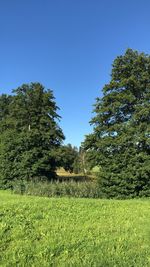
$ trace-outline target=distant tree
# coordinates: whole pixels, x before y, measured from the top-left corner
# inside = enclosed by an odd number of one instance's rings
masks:
[[[61,162],[60,164],[65,170],[70,172],[72,173],[76,167],[76,165],[75,167],[78,157],[78,151],[77,147],[74,147],[70,144],[66,145],[63,145],[60,150],[60,162]]]
[[[91,166],[91,162],[89,158],[89,152],[85,150],[84,149],[82,146],[82,144],[79,148],[78,155],[76,158],[75,162],[74,163],[74,172],[77,173],[81,173],[85,175],[90,173],[92,167]]]
[[[134,196],[150,195],[150,56],[128,49],[124,55],[116,58],[113,64],[113,66],[110,83],[105,85],[103,89],[103,98],[96,98],[95,110],[96,116],[92,119],[91,123],[94,127],[93,133],[87,136],[83,147],[91,153],[92,164],[95,165],[101,166],[100,183],[101,188],[104,194],[109,197]]]
[[[25,84],[13,91],[13,96],[7,96],[4,95],[0,96],[0,122],[1,128],[0,139],[1,143],[0,148],[0,173],[1,183],[7,183],[12,180],[17,179],[47,179],[49,180],[55,176],[55,171],[58,165],[58,151],[64,138],[62,131],[57,122],[61,118],[57,113],[58,108],[56,105],[52,90],[47,90],[39,83],[32,83],[30,84]]]

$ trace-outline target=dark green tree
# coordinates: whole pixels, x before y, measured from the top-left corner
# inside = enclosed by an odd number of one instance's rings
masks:
[[[7,129],[8,128],[8,124],[9,108],[10,104],[12,100],[12,96],[6,95],[7,94],[2,94],[0,97],[0,133],[1,133]]]
[[[110,83],[105,85],[103,89],[103,98],[96,98],[95,110],[96,116],[92,119],[91,123],[94,127],[93,133],[87,136],[83,147],[91,153],[92,160],[92,164],[101,166],[101,171],[99,180],[101,188],[106,197],[122,197],[128,196],[130,197],[146,195],[150,195],[150,56],[128,49],[124,55],[116,58],[113,65]]]
[[[77,147],[74,147],[70,144],[66,145],[63,145],[60,150],[60,165],[67,171],[71,172],[71,174],[74,170],[77,172],[76,166],[78,158],[78,151]]]
[[[0,98],[0,109],[2,110],[0,120],[1,129],[0,140],[0,173],[1,183],[7,183],[12,180],[17,179],[47,179],[49,180],[54,178],[56,169],[59,164],[58,159],[58,151],[64,138],[62,131],[58,124],[60,117],[57,113],[58,108],[56,105],[52,90],[47,90],[39,83],[33,83],[29,84],[25,84],[13,91],[13,94],[10,98],[3,95]]]

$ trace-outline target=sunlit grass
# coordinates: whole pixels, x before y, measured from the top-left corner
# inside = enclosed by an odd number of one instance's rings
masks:
[[[8,192],[0,191],[0,198],[1,202],[0,209],[0,266],[67,266],[92,266],[103,267],[116,266],[125,267],[129,266],[141,267],[150,266],[150,200],[107,200],[64,198],[45,198],[14,195]]]

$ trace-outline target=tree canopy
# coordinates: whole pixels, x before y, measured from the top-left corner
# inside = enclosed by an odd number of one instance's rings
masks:
[[[114,61],[112,68],[111,79],[109,83],[104,86],[103,91],[103,98],[96,98],[95,110],[95,116],[91,121],[91,123],[94,127],[93,133],[88,135],[84,143],[84,149],[90,153],[94,165],[102,166],[101,167],[99,182],[104,194],[109,197],[130,196],[150,195],[150,56],[142,53],[128,49],[124,55],[117,57]]]
[[[1,95],[0,98],[0,180],[2,184],[6,184],[15,179],[50,179],[54,177],[56,168],[60,164],[58,158],[58,150],[64,138],[63,132],[62,131],[58,124],[60,117],[57,112],[58,108],[51,90],[47,90],[39,83],[33,83],[29,84],[25,84],[13,91],[13,95]]]
[[[78,159],[78,151],[77,147],[74,147],[70,144],[65,145],[61,146],[60,151],[60,157],[61,165],[65,170],[70,172],[71,173],[73,172],[76,166]]]

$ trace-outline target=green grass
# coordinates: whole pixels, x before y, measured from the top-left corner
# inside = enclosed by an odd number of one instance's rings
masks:
[[[77,267],[80,266],[87,267],[91,266],[104,267],[114,266],[127,267],[141,267],[150,266],[150,200],[108,200],[88,199],[66,198],[51,198],[24,196],[15,195],[8,192],[0,191],[0,266],[21,266],[19,267],[28,266],[42,267],[49,266],[73,266]]]

